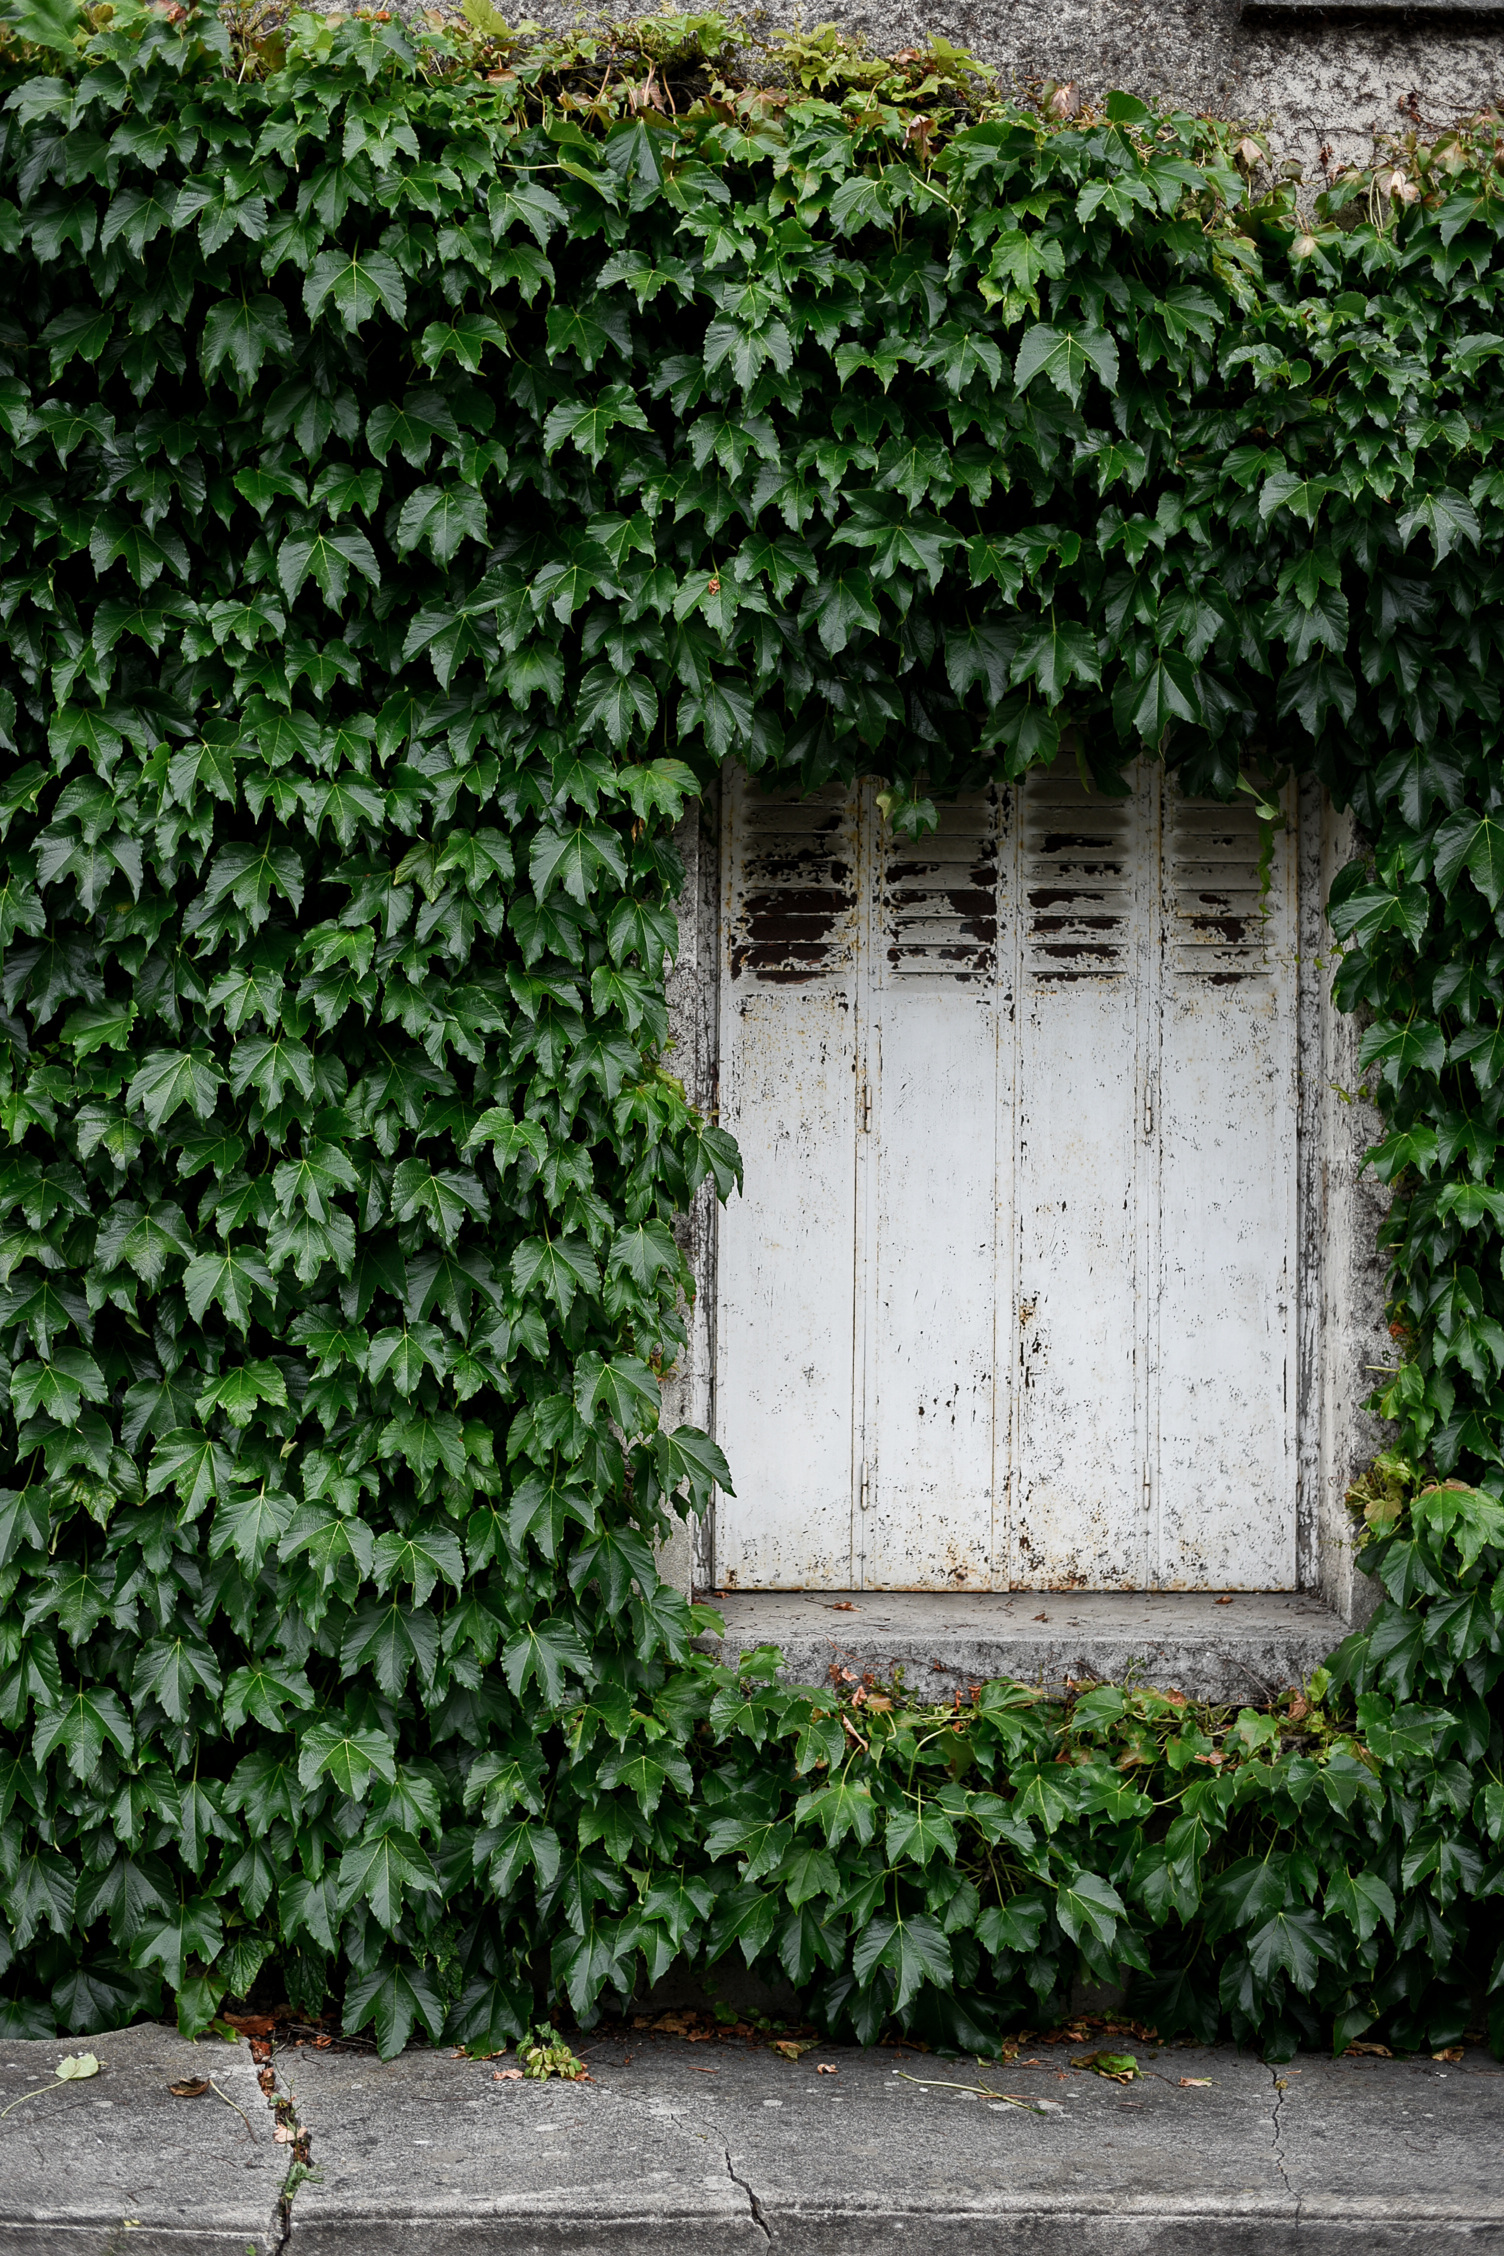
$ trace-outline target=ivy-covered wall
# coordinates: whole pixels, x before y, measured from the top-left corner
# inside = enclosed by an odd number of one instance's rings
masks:
[[[0,478],[5,1412],[0,1510],[0,1942],[8,2028],[86,2030],[169,2002],[192,2030],[261,1976],[398,2046],[414,2028],[490,2047],[564,1992],[582,2017],[684,1951],[784,1970],[830,2027],[874,2036],[890,2016],[977,2044],[1090,1968],[1134,1970],[1160,2027],[1436,2043],[1480,2013],[1498,1939],[1501,1290],[1494,1157],[1504,1065],[1499,792],[1498,164],[1492,123],[1341,184],[1309,225],[1244,135],[1119,94],[1069,119],[1010,104],[941,51],[886,65],[795,43],[771,86],[733,83],[706,21],[530,52],[491,29],[407,34],[379,14],[239,31],[227,16],[27,0],[0,58]],[[671,1229],[704,1180],[730,1191],[738,1155],[686,1101],[664,1043],[680,810],[726,758],[808,782],[880,769],[894,827],[920,833],[946,790],[1066,758],[1107,793],[1145,748],[1194,791],[1261,793],[1295,756],[1374,841],[1333,888],[1341,1004],[1372,1014],[1363,1053],[1385,1095],[1399,1446],[1363,1497],[1386,1601],[1331,1674],[1259,1715],[1104,1687],[1063,1708],[1001,1683],[967,1711],[779,1688],[768,1654],[722,1670],[690,1651],[698,1617],[656,1574],[651,1547],[727,1473],[706,1435],[660,1419],[691,1281]]]

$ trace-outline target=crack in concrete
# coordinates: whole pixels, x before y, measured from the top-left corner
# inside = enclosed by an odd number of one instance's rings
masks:
[[[729,2177],[745,2194],[749,2203],[753,2219],[771,2246],[772,2235],[755,2192],[750,2183],[741,2177],[734,2166],[729,2146],[723,2148]]]
[[[1282,2185],[1287,2195],[1292,2191],[1283,2153],[1281,2125],[1281,2115],[1288,2086],[1272,2066],[1270,2071],[1273,2085],[1273,2109],[1271,2118],[1273,2157],[1281,2178]]]
[[[746,2196],[754,2223],[771,2245],[772,2234],[754,2190],[735,2168],[724,2130],[711,2118],[700,2118],[707,2121],[709,2131],[720,2142],[729,2178]],[[602,2084],[599,2089],[615,2098],[622,2104],[645,2111],[657,2122],[670,2121],[679,2132],[698,2137],[699,2132],[689,2132],[685,2122],[672,2102],[651,2100],[645,2095],[629,2094]]]
[[[268,2111],[279,2122],[278,2107],[285,2104],[290,2110],[294,2134],[287,2173],[274,2203],[272,2226],[275,2237],[269,2249],[269,2256],[286,2256],[293,2228],[293,2208],[295,2197],[302,2183],[315,2174],[311,2166],[311,2133],[302,2122],[298,2103],[290,2082],[280,2092],[274,2083],[273,2091],[263,2094]],[[275,2079],[277,2064],[274,2053],[271,2063]]]

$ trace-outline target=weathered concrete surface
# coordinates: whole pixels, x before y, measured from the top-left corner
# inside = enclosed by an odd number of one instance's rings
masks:
[[[771,2246],[793,2256],[867,2256],[879,2246],[1051,2256],[1436,2256],[1504,2249],[1504,2185],[1497,2167],[1504,2071],[1478,2051],[1460,2063],[1302,2060],[1280,2069],[1225,2049],[1135,2047],[1144,2075],[1127,2089],[1071,2067],[1083,2047],[1039,2044],[1008,2068],[984,2070],[903,2050],[814,2047],[796,2063],[728,2038],[702,2044],[620,2030],[580,2042],[594,2081],[573,2086],[498,2080],[497,2066],[421,2049],[383,2066],[368,2052],[279,2052],[276,2070],[311,2138],[314,2176],[297,2191],[285,2222],[275,2210],[282,2160],[244,2048],[182,2041],[154,2027],[87,2040],[107,2065],[104,2078],[31,2104],[0,2124],[0,2251],[51,2256],[481,2256],[674,2256]],[[205,2072],[244,2106],[252,2128],[216,2099],[171,2100],[168,2081]],[[6,2046],[5,2090],[54,2065],[60,2046]],[[1052,2106],[1041,2114],[957,2089],[970,2083]]]
[[[0,2120],[0,2256],[181,2256],[272,2256],[284,2239],[279,2204],[289,2153],[274,2143],[272,2115],[256,2083],[248,2046],[215,2039],[191,2045],[166,2028],[148,2025],[98,2036],[41,2042],[0,2039],[0,2108],[49,2081],[63,2056],[92,2051],[102,2064],[99,2076],[41,2093]],[[193,2100],[173,2097],[171,2082],[206,2077],[220,2088]]]
[[[411,2054],[384,2066],[373,2059],[331,2054],[308,2058],[290,2077],[302,2125],[310,2126],[316,2179],[302,2188],[295,2203],[292,2244],[300,2252],[359,2251],[359,2256],[425,2256],[426,2251],[556,2250],[587,2256],[598,2250],[763,2246],[746,2196],[727,2169],[726,2149],[705,2101],[712,2080],[675,2065],[654,2078],[639,2047],[627,2070],[618,2045],[599,2085],[495,2083],[492,2068],[436,2054]],[[776,2088],[764,2055],[754,2070]],[[692,2059],[704,2048],[679,2045],[674,2049]]]
[[[495,2082],[492,2066],[417,2053],[385,2068],[345,2054],[307,2057],[293,2076],[321,2178],[297,2193],[288,2248],[302,2256],[504,2256],[504,2251],[637,2252],[777,2248],[793,2256],[864,2256],[884,2245],[1057,2256],[1322,2256],[1337,2249],[1405,2256],[1504,2248],[1504,2187],[1496,2167],[1504,2076],[1483,2054],[1462,2064],[1300,2061],[1279,2070],[1227,2050],[1138,2048],[1149,2074],[1128,2089],[1070,2069],[1071,2049],[1042,2047],[1011,2068],[989,2071],[903,2052],[816,2048],[794,2064],[761,2049],[636,2036],[583,2042],[594,2083],[574,2086]],[[906,2075],[1054,2100],[1060,2111],[1042,2114],[905,2080]]]
[[[1066,1678],[1122,1681],[1132,1672],[1147,1683],[1203,1699],[1256,1704],[1311,1675],[1347,1633],[1343,1619],[1312,1593],[1238,1593],[1227,1606],[1204,1594],[1037,1593],[859,1593],[844,1599],[836,1593],[733,1593],[708,1597],[727,1624],[724,1639],[700,1639],[701,1647],[734,1665],[741,1652],[769,1642],[783,1649],[787,1682],[825,1684],[832,1664],[886,1678],[899,1666],[920,1697],[948,1698],[954,1690],[1001,1675],[1058,1687]]]

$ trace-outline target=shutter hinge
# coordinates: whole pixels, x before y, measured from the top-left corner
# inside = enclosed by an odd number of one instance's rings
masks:
[[[869,1468],[865,1462],[861,1466],[859,1494],[860,1498],[860,1507],[863,1512],[868,1511],[870,1504],[870,1477]]]
[[[1143,1495],[1143,1507],[1146,1514],[1152,1511],[1152,1487],[1150,1469],[1146,1466],[1143,1473],[1142,1491]]]
[[[1152,1075],[1148,1075],[1145,1082],[1144,1105],[1144,1125],[1143,1132],[1146,1139],[1151,1138],[1154,1131],[1154,1079]]]
[[[872,1119],[872,1097],[870,1083],[864,1081],[862,1092],[861,1115],[861,1127],[863,1132],[870,1132]]]

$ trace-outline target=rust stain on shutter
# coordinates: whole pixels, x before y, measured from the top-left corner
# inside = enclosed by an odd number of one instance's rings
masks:
[[[1177,798],[1171,808],[1166,933],[1170,969],[1181,976],[1222,985],[1240,983],[1267,974],[1267,921],[1260,899],[1258,818],[1252,806]]]
[[[996,809],[993,793],[940,806],[937,832],[916,843],[894,840],[888,845],[884,875],[884,918],[887,965],[900,978],[929,973],[966,982],[992,980],[998,935]]]
[[[1074,981],[1089,978],[1122,978],[1130,968],[1133,885],[1131,862],[1132,801],[1087,793],[1074,771],[1055,769],[1032,774],[1022,795],[1024,829],[1025,959],[1034,982]]]
[[[741,884],[733,911],[730,962],[732,980],[748,975],[761,984],[802,986],[850,963],[854,946],[855,850],[850,796],[836,786],[807,800],[759,798],[748,791],[745,805]]]

